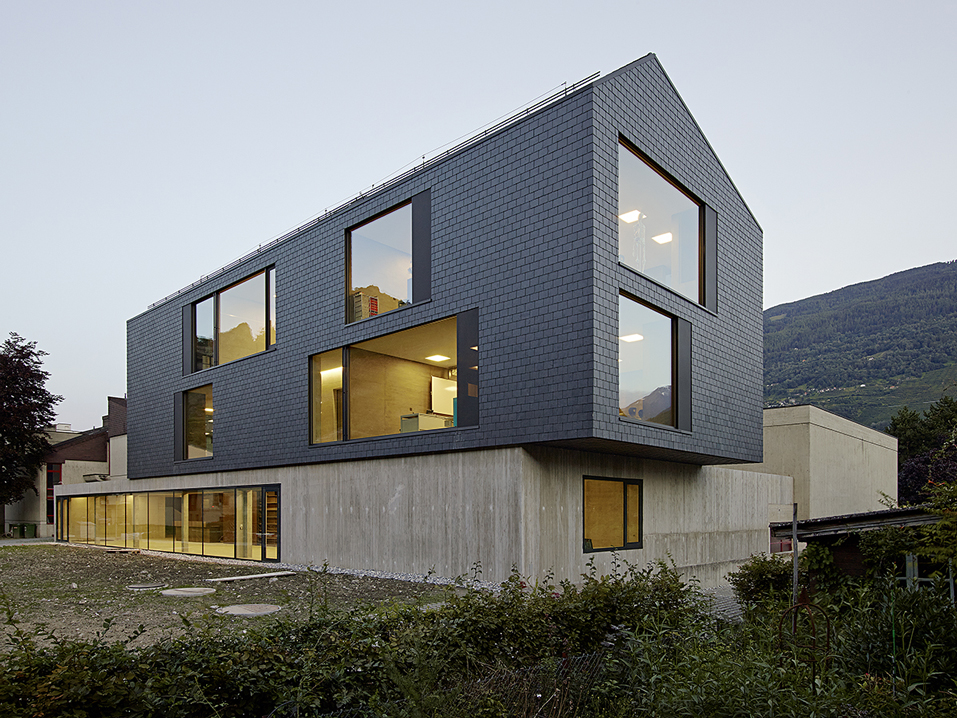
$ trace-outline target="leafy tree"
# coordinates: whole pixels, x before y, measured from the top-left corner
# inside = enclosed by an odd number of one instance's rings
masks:
[[[957,429],[957,400],[944,396],[921,414],[904,406],[894,417],[885,431],[898,439],[899,472],[898,477],[898,499],[901,504],[920,503],[930,499],[930,485],[951,483],[957,479],[957,443],[953,440]]]
[[[36,342],[28,342],[12,331],[0,350],[0,506],[20,500],[29,488],[36,493],[35,476],[51,447],[43,428],[55,420],[54,406],[63,398],[52,394],[44,387],[49,374],[43,370],[41,358],[47,353],[36,349]]]

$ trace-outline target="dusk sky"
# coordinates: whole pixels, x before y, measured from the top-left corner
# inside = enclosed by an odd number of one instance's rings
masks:
[[[953,219],[957,102],[957,2],[637,2],[331,3],[290,1],[202,0],[153,2],[0,0],[0,340],[14,331],[46,350],[51,392],[64,395],[57,419],[81,430],[99,426],[108,395],[125,395],[126,321],[155,302],[360,192],[550,93],[600,70],[603,75],[654,51],[764,230],[765,308],[957,256]]]

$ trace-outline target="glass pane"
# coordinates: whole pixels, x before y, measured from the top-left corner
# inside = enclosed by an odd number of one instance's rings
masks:
[[[454,401],[456,394],[457,360],[456,321],[454,317],[357,344],[349,348],[349,438],[356,438],[451,427],[453,423]]]
[[[105,501],[105,517],[103,539],[103,543],[108,546],[119,547],[125,547],[125,495],[109,495],[104,497]]]
[[[624,145],[619,146],[619,261],[696,302],[700,301],[699,285],[700,261],[699,205],[680,190]]]
[[[207,385],[184,393],[184,423],[185,457],[188,459],[213,456],[213,419],[212,386]]]
[[[150,495],[145,493],[132,494],[133,508],[133,526],[132,541],[129,545],[134,548],[148,549],[149,523],[149,501]]]
[[[182,533],[182,540],[180,549],[183,553],[202,554],[203,550],[203,495],[201,491],[184,491],[182,495],[182,504],[184,525]]]
[[[176,526],[174,516],[174,510],[175,498],[173,492],[153,492],[148,495],[147,533],[148,547],[151,550],[171,552],[175,550],[174,543],[174,537],[176,533]]]
[[[626,518],[627,540],[628,544],[640,543],[641,539],[640,530],[641,530],[640,515],[640,485],[636,484],[625,484],[627,513]]]
[[[412,302],[412,205],[409,203],[379,218],[351,230],[348,234],[351,274],[347,296],[347,321],[354,321],[390,311]]]
[[[184,526],[183,505],[183,496],[181,491],[173,492],[170,502],[171,510],[168,519],[172,522],[168,525],[172,527],[171,535],[173,548],[173,552],[185,552],[184,545],[184,539],[187,539],[187,533]]]
[[[274,345],[276,342],[276,296],[275,269],[271,268],[268,272],[269,315],[269,345]]]
[[[624,296],[619,296],[619,404],[620,416],[673,426],[674,420],[672,388],[673,360],[672,319]]]
[[[106,526],[107,521],[106,502],[106,496],[100,496],[92,497],[94,500],[94,522],[92,542],[98,545],[105,545],[107,529]]]
[[[624,494],[621,482],[584,479],[584,534],[585,546],[595,549],[623,547]]]
[[[194,339],[194,371],[199,371],[208,368],[213,365],[215,344],[214,333],[214,311],[215,301],[213,296],[196,304],[194,310],[195,314],[194,319],[195,334]]]
[[[266,346],[266,276],[264,271],[219,293],[219,350],[218,363],[223,364],[265,350]]]
[[[87,543],[90,532],[87,515],[88,507],[87,509],[88,497],[74,497],[66,500],[69,505],[68,510],[67,541],[75,543]]]
[[[203,493],[203,555],[231,558],[235,557],[235,535],[236,518],[233,489],[224,491],[208,491]]]
[[[253,489],[237,489],[236,494],[236,531],[237,535],[236,548],[236,557],[240,559],[262,560],[261,511],[261,505],[262,489],[257,488]]]
[[[265,491],[265,515],[264,558],[272,560],[278,560],[278,543],[279,539],[278,530],[279,517],[278,496],[278,491]]]
[[[335,350],[311,357],[311,419],[312,423],[311,442],[316,443],[342,440],[343,421],[342,416],[342,379],[343,373],[342,350]]]

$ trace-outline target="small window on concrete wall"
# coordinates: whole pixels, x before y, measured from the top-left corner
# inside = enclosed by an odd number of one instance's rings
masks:
[[[638,480],[624,480],[593,477],[583,477],[583,550],[586,552],[642,548],[642,482]]]

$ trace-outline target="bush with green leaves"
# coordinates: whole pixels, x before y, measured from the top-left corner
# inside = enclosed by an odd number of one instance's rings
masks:
[[[771,601],[784,600],[792,594],[793,568],[790,554],[785,556],[765,554],[754,554],[736,570],[729,573],[727,578],[739,602],[746,606],[752,606]]]
[[[833,656],[812,681],[809,669],[779,644],[778,610],[748,612],[743,623],[721,622],[709,613],[707,600],[671,566],[658,563],[642,569],[623,563],[609,577],[590,572],[577,584],[532,583],[515,574],[495,592],[481,590],[449,591],[445,603],[432,607],[398,603],[336,611],[321,601],[305,622],[273,620],[236,636],[193,627],[188,636],[134,649],[127,640],[110,643],[104,634],[87,643],[23,631],[7,607],[8,640],[0,666],[0,715],[54,718],[161,716],[165,718],[264,716],[271,718],[322,716],[346,710],[357,716],[460,718],[535,716],[539,718],[661,716],[826,716],[860,718],[957,715],[957,626],[952,605],[926,593],[876,587],[856,593],[849,587],[826,606],[833,621]]]

